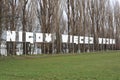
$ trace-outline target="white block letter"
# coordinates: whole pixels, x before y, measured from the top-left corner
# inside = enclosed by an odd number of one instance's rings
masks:
[[[36,33],[36,42],[43,42],[43,33]]]
[[[103,44],[106,44],[106,38],[103,38]]]
[[[52,40],[52,34],[45,34],[46,36],[45,41],[47,42],[51,42]]]
[[[33,33],[29,32],[26,32],[26,42],[34,43],[33,42]]]
[[[73,37],[72,34],[71,36],[70,34],[70,43],[73,43],[73,39],[72,41]]]
[[[68,41],[68,35],[62,35],[62,41],[63,43],[67,43]]]
[[[93,37],[89,37],[89,44],[94,44],[94,38]]]
[[[99,44],[103,44],[103,39],[102,38],[98,38]]]
[[[84,37],[82,36],[80,36],[79,43],[82,43],[83,45],[84,41]]]
[[[16,32],[14,31],[7,31],[7,41],[15,41],[16,39]]]
[[[24,33],[20,32],[19,33],[19,42],[22,42],[22,34]]]
[[[107,37],[106,40],[106,44],[109,44],[110,41]]]
[[[113,40],[113,44],[116,44],[116,40],[114,38]]]
[[[85,37],[85,42],[84,40],[85,44],[87,44],[89,43],[89,38],[87,37]]]
[[[74,36],[74,43],[78,44],[78,36]]]

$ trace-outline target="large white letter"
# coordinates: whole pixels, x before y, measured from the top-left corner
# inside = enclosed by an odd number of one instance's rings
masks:
[[[74,36],[74,43],[78,44],[78,36]]]
[[[110,44],[110,41],[107,37],[106,40],[106,44]]]
[[[98,38],[99,44],[103,44],[103,39],[102,38]]]
[[[34,43],[33,42],[33,33],[29,32],[26,32],[26,42]]]
[[[84,42],[85,44],[89,44],[89,37],[85,37],[85,41]]]
[[[106,38],[103,38],[103,44],[106,44]]]
[[[22,42],[22,32],[19,32],[19,42]]]
[[[47,42],[51,42],[52,40],[52,34],[45,34],[46,36],[45,41]]]
[[[70,35],[70,42],[68,43],[73,43],[73,39],[72,41],[73,37],[74,36]]]
[[[15,41],[16,39],[16,32],[14,31],[7,31],[7,41]]]
[[[112,39],[110,39],[109,43],[112,44]]]
[[[80,36],[79,43],[83,44],[84,42],[84,37],[82,36]]]
[[[112,44],[116,44],[116,40],[114,38],[112,42],[114,43]]]
[[[110,44],[115,44],[115,39],[110,39]]]
[[[36,33],[36,42],[43,42],[43,33]]]
[[[63,43],[67,43],[68,41],[68,35],[62,35],[62,41]]]
[[[93,37],[89,37],[89,44],[94,44],[94,38]]]

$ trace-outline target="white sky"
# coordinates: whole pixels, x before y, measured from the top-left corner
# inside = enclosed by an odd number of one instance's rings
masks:
[[[120,0],[116,0],[119,2],[120,4]]]
[[[120,0],[111,0],[114,1],[118,1],[120,5]]]

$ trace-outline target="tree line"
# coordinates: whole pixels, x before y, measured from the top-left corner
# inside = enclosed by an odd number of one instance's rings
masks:
[[[109,50],[115,50],[120,49],[120,42],[119,44],[120,38],[120,5],[118,1],[116,0],[112,1],[108,0],[0,0],[0,35],[1,37],[3,32],[8,30],[13,31],[23,31],[23,42],[25,42],[25,32],[27,31],[32,32],[51,33],[56,35],[55,41],[54,39],[53,42],[49,44],[45,43],[40,43],[36,45],[42,49],[42,53],[49,53],[74,52],[84,52],[88,50],[90,51]],[[87,44],[79,44],[77,45],[73,43],[71,45],[70,43],[66,44],[61,43],[61,34],[75,35],[79,36],[83,36],[94,37],[94,45]],[[101,37],[102,38],[109,38],[116,39],[116,44],[114,45],[102,45],[98,44],[98,40],[97,39]],[[14,41],[13,46],[13,54],[15,54],[16,50],[16,44]],[[25,48],[25,43],[23,43],[23,53],[27,53],[25,52],[26,46]],[[1,38],[0,43],[2,40]],[[62,50],[65,49],[65,51]]]

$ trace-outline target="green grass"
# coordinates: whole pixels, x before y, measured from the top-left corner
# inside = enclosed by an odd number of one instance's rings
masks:
[[[0,57],[0,80],[120,80],[120,52],[118,51],[111,51],[107,52],[103,52],[89,53],[76,54],[54,55],[47,55],[29,56],[20,56],[4,57]]]

